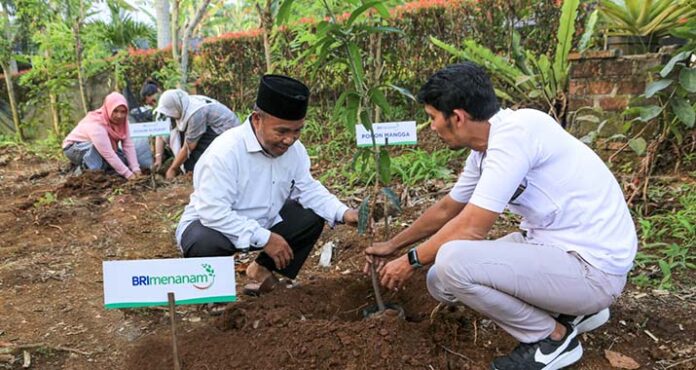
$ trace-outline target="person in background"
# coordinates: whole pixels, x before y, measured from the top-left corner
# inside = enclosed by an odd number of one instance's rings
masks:
[[[99,109],[89,112],[70,133],[62,143],[63,152],[70,161],[80,169],[91,170],[103,170],[112,169],[125,178],[130,179],[135,178],[141,174],[141,165],[138,161],[135,147],[129,133],[128,120],[128,107],[125,97],[119,93],[114,92],[106,96],[103,104]]]
[[[148,78],[143,84],[140,91],[140,96],[143,103],[147,108],[154,109],[157,105],[158,99],[162,92],[161,87],[158,82],[151,78]],[[152,116],[151,118],[149,121],[152,121]]]
[[[175,156],[165,175],[167,179],[174,178],[182,167],[185,172],[192,172],[197,161],[216,137],[232,127],[239,126],[241,123],[237,115],[224,105],[209,97],[198,95],[191,95],[180,89],[166,91],[161,95],[155,112],[173,120],[175,124],[169,138],[169,146]],[[155,168],[161,167],[163,145],[156,145],[155,162]]]

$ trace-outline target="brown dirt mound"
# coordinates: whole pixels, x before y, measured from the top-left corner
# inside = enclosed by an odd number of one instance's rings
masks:
[[[61,185],[57,191],[58,195],[62,197],[77,196],[75,195],[83,196],[89,193],[102,193],[102,192],[123,186],[127,181],[120,176],[112,175],[99,171],[85,171],[82,175],[78,176],[68,177],[63,185]]]
[[[362,309],[374,302],[368,279],[357,275],[328,279],[315,279],[306,285],[290,289],[283,289],[250,301],[231,304],[222,316],[209,327],[198,328],[178,338],[184,368],[236,369],[240,368],[313,369],[339,368],[344,369],[371,368],[395,369],[410,368],[427,368],[429,364],[441,369],[451,363],[456,368],[471,368],[473,359],[482,356],[471,349],[459,355],[448,353],[443,347],[460,349],[462,342],[457,340],[457,332],[462,324],[476,320],[476,315],[470,311],[467,317],[447,313],[453,320],[439,320],[431,326],[429,317],[436,304],[424,291],[424,273],[412,281],[412,287],[395,294],[387,294],[387,300],[400,303],[406,311],[406,320],[385,316],[380,318],[362,319]],[[165,335],[158,337],[145,339],[137,345],[127,362],[129,369],[169,369],[172,365],[171,346]]]

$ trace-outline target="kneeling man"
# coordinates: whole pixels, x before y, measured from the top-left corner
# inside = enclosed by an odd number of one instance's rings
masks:
[[[196,164],[193,179],[193,192],[176,231],[177,242],[185,257],[232,256],[236,251],[263,250],[249,267],[246,275],[256,283],[247,285],[246,293],[262,293],[271,290],[277,281],[272,272],[277,272],[291,279],[295,278],[320,235],[326,220],[332,226],[337,222],[357,224],[357,211],[344,205],[311,175],[309,158],[306,149],[298,139],[303,128],[310,90],[302,83],[286,76],[268,75],[262,77],[253,114],[242,125],[228,130],[215,139]]]

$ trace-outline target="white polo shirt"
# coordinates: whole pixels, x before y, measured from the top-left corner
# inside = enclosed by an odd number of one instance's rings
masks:
[[[274,158],[264,152],[253,131],[251,124],[247,118],[244,124],[226,131],[216,138],[197,162],[193,178],[194,190],[182,215],[176,231],[176,238],[180,249],[182,234],[193,221],[200,220],[201,224],[223,233],[239,250],[251,247],[262,248],[269,241],[271,227],[282,221],[279,212],[288,198],[296,199],[303,207],[311,209],[333,226],[338,221],[342,221],[344,213],[348,208],[311,176],[310,161],[305,148],[300,141],[296,141],[283,155]]]
[[[489,120],[491,126],[487,152],[472,151],[458,180],[449,195],[460,203],[471,203],[499,214],[507,207],[511,212],[522,216],[521,229],[526,230],[526,238],[529,243],[556,245],[568,251],[575,251],[592,265],[608,273],[623,275],[631,269],[637,246],[636,231],[619,184],[604,163],[591,149],[568,133],[551,117],[543,112],[531,109],[510,110],[506,109],[499,112]],[[520,195],[512,200],[517,191]]]

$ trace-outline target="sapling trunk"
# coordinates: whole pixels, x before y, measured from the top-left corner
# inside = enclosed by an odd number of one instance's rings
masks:
[[[378,194],[379,188],[380,164],[380,153],[377,146],[374,134],[374,130],[370,127],[370,131],[372,139],[372,147],[375,157],[375,169],[376,167],[375,183],[372,194],[372,198],[369,210],[368,220],[369,236],[369,245],[373,244],[375,235],[374,228],[371,224],[372,219],[376,205],[376,199]],[[376,268],[374,262],[371,265],[371,280],[376,302],[378,307],[378,313],[384,312],[385,306],[381,293]]]

